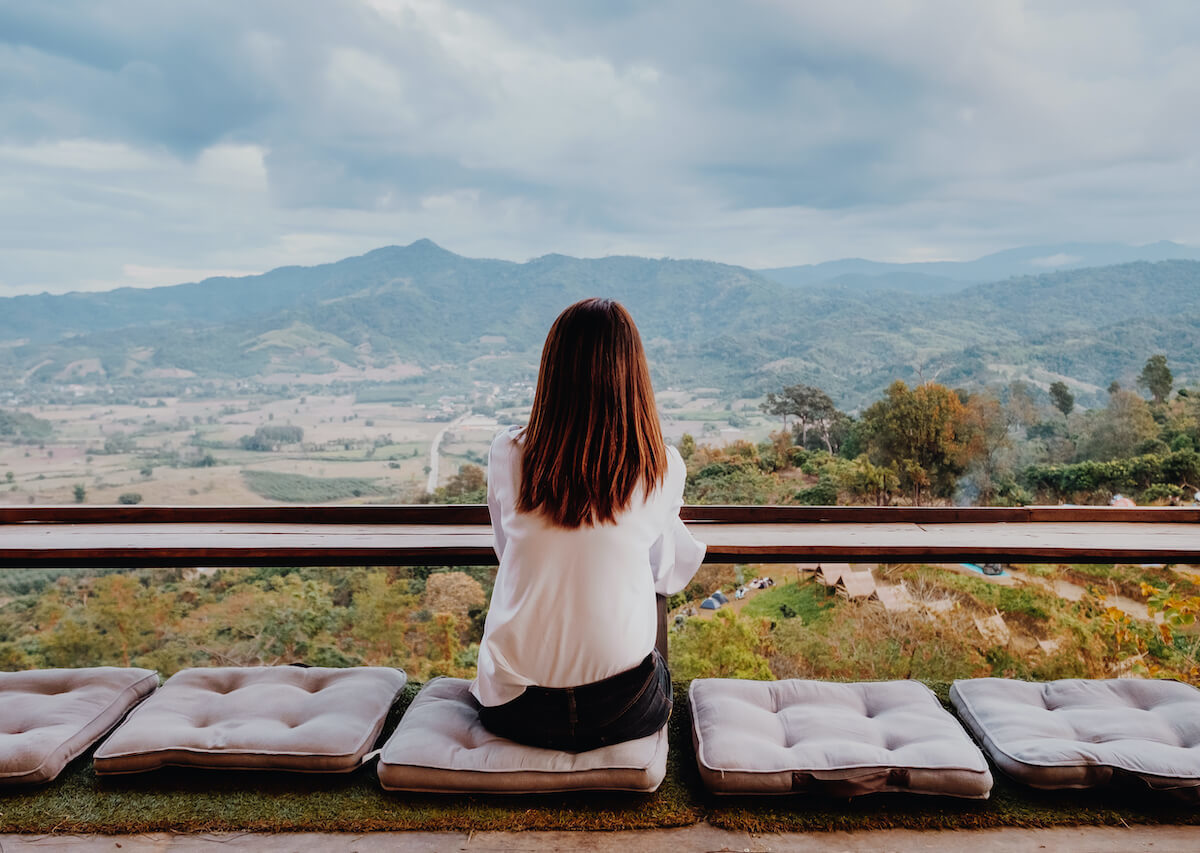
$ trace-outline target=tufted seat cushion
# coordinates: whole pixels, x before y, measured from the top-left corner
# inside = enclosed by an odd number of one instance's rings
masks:
[[[147,771],[170,765],[235,769],[254,769],[336,773],[354,770],[377,739],[389,709],[407,679],[402,670],[378,667],[332,668],[276,667],[186,669],[171,677],[152,699],[143,704],[95,753],[94,762],[97,774],[117,774]]]
[[[381,785],[388,790],[464,793],[529,793],[576,790],[617,790],[650,792],[656,790],[665,776],[668,750],[666,728],[650,736],[581,753],[570,753],[522,745],[492,734],[479,722],[478,705],[468,691],[470,681],[439,677],[429,682],[420,692],[381,752],[378,770]]]
[[[157,673],[144,669],[98,667],[94,668],[37,670],[22,672],[0,673],[0,784],[31,784],[47,782],[57,777],[64,767],[115,726],[128,711],[159,686]]]
[[[709,789],[718,794],[783,794],[791,792],[811,792],[848,797],[889,790],[982,799],[988,796],[993,782],[985,759],[962,728],[923,684],[909,681],[846,684],[801,680],[766,682],[731,679],[697,679],[688,689],[693,718],[693,734],[701,777]]]
[[[1122,777],[1139,779],[1153,789],[1168,790],[1184,798],[1200,803],[1200,690],[1182,683],[1162,680],[1125,679],[1105,680],[1064,680],[1042,683],[989,678],[955,681],[950,692],[953,705],[997,766],[1019,781],[1037,788],[1083,788],[1110,783]]]

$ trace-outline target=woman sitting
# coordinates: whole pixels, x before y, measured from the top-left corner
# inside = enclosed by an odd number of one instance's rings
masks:
[[[478,675],[470,690],[481,705],[480,720],[491,732],[526,744],[576,752],[649,735],[665,725],[673,704],[669,670],[655,647],[657,624],[655,593],[668,595],[684,588],[702,562],[706,547],[694,540],[679,519],[686,471],[680,455],[663,441],[641,337],[626,309],[609,299],[588,299],[568,307],[553,324],[543,349],[536,391],[528,426],[504,429],[491,444],[488,472],[488,502],[500,564],[479,652]]]

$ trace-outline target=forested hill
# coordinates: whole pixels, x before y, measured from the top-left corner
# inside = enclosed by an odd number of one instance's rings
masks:
[[[854,408],[896,379],[938,378],[953,385],[1027,379],[1044,384],[1063,376],[1084,395],[1117,379],[1128,383],[1154,351],[1166,353],[1180,381],[1200,378],[1200,261],[1167,261],[1078,270],[980,285],[944,296],[860,292],[843,287],[792,289],[743,268],[708,262],[615,257],[590,261],[553,254],[524,263],[463,258],[424,240],[313,268],[286,267],[257,276],[143,290],[18,297],[0,300],[0,388],[68,380],[119,383],[165,374],[245,379],[272,373],[318,374],[406,362],[445,383],[464,377],[496,382],[532,377],[542,337],[558,310],[580,297],[605,294],[625,302],[640,323],[660,385],[703,385],[755,396],[784,382],[802,381],[826,387],[845,408]]]

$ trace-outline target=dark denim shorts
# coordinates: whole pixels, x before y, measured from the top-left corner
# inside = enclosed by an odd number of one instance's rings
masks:
[[[646,736],[660,730],[670,716],[673,699],[669,668],[656,649],[635,668],[591,684],[565,688],[528,687],[522,695],[504,705],[480,708],[480,721],[494,734],[525,744],[571,752],[580,752]]]

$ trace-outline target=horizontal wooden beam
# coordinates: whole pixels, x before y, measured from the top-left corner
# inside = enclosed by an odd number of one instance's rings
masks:
[[[331,525],[345,524],[366,525],[458,525],[487,524],[489,520],[485,504],[446,505],[419,504],[413,505],[297,506],[123,506],[0,506],[0,524],[84,524],[233,523]],[[830,507],[713,505],[683,507],[681,514],[685,521],[733,524],[913,523],[917,524],[1071,522],[1200,523],[1200,507],[1072,507],[1060,506],[1008,508],[992,507]]]
[[[479,565],[495,563],[490,525],[478,524],[189,523],[29,523],[0,525],[0,567],[72,567],[313,565],[318,566],[383,565]],[[1192,522],[1084,521],[914,523],[910,522],[732,523],[706,521],[688,523],[694,536],[708,545],[707,562],[795,562],[836,561],[911,562],[981,561],[1160,562],[1200,563],[1200,529]]]

